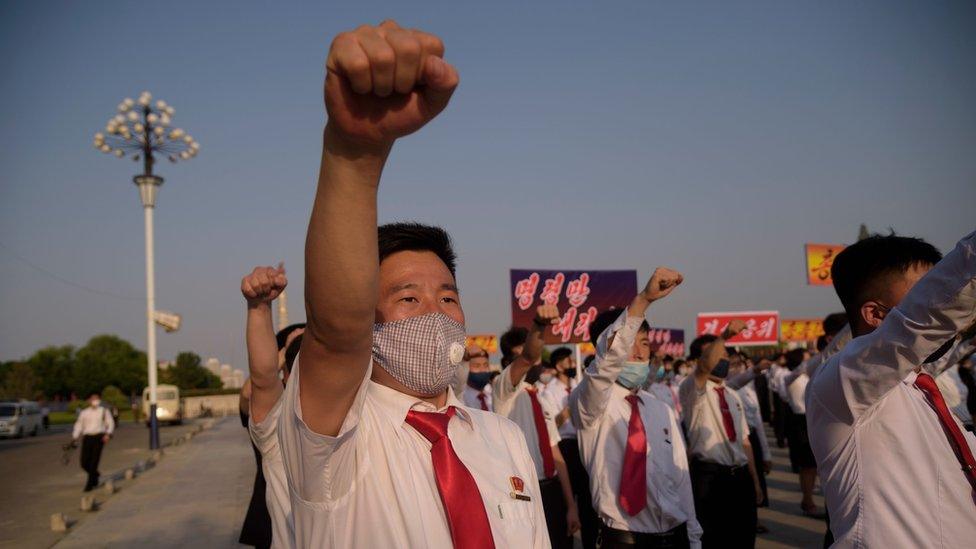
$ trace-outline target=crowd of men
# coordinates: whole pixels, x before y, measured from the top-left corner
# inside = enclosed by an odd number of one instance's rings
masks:
[[[283,268],[258,267],[241,282],[247,308],[250,395],[242,412],[261,462],[274,547],[391,547],[414,548],[571,547],[578,529],[585,547],[753,547],[758,530],[757,507],[768,502],[764,477],[772,464],[763,421],[772,422],[778,446],[787,446],[803,492],[802,513],[824,517],[811,497],[819,474],[829,517],[828,543],[843,547],[964,547],[976,532],[976,439],[945,401],[946,370],[968,379],[976,306],[976,233],[965,236],[946,257],[922,240],[891,235],[864,239],[836,256],[831,275],[845,312],[828,317],[816,351],[797,350],[765,358],[740,352],[727,344],[745,326],[733,320],[720,335],[696,338],[686,358],[652,354],[646,319],[657,301],[681,292],[682,274],[660,266],[625,308],[601,312],[589,327],[596,354],[582,366],[566,348],[553,349],[544,361],[544,333],[560,316],[553,305],[538,307],[533,325],[513,328],[500,337],[503,370],[495,374],[483,349],[465,347],[465,319],[455,275],[456,258],[448,234],[436,227],[412,223],[378,225],[376,207],[381,171],[396,139],[419,130],[445,108],[459,80],[456,69],[443,60],[444,46],[437,37],[388,22],[337,35],[328,54],[324,101],[328,112],[320,174],[304,250],[307,324],[302,334],[275,338],[270,305],[288,283]]]

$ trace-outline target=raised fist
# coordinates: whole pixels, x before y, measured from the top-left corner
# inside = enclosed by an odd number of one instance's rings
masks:
[[[641,293],[648,302],[652,302],[667,296],[679,285],[683,282],[683,276],[677,271],[664,267],[658,267],[654,272]]]
[[[241,284],[241,290],[249,306],[255,306],[261,304],[269,304],[280,295],[287,285],[287,280],[283,263],[279,263],[277,267],[264,266],[255,268],[251,273],[243,278]]]
[[[325,101],[329,119],[329,127],[339,135],[356,143],[368,146],[387,146],[396,139],[417,131],[445,108],[459,81],[457,70],[443,60],[444,45],[436,36],[417,30],[405,29],[388,19],[378,26],[364,25],[336,36],[332,43],[326,64]]]
[[[723,339],[727,340],[732,338],[739,334],[746,328],[746,322],[740,319],[732,319],[726,328],[723,334]]]
[[[537,326],[546,327],[558,323],[560,319],[560,315],[558,309],[555,305],[542,305],[536,308],[536,315],[533,321]]]

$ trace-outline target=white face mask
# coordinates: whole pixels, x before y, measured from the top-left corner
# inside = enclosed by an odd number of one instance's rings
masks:
[[[554,376],[550,373],[542,373],[541,375],[540,373],[539,381],[543,384],[547,384],[551,382]]]
[[[373,324],[372,359],[399,382],[412,391],[422,396],[435,396],[443,392],[453,378],[464,357],[465,327],[442,313],[433,313],[391,322]]]

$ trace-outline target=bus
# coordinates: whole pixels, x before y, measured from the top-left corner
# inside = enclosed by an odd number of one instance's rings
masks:
[[[157,399],[157,419],[160,423],[165,422],[172,424],[181,424],[183,419],[183,413],[178,386],[166,384],[158,384],[156,393]],[[146,387],[143,392],[142,399],[142,412],[146,418],[146,423],[149,427],[150,400],[149,393],[149,387]]]

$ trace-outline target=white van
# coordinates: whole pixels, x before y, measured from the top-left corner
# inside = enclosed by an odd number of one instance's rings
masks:
[[[0,401],[0,436],[11,436],[20,438],[28,433],[32,436],[36,436],[43,427],[43,417],[40,406],[35,402],[23,400],[19,401]]]
[[[176,385],[162,384],[158,384],[156,393],[157,399],[157,409],[156,411],[158,423],[167,422],[171,424],[182,424],[183,416],[180,398],[179,389]],[[146,419],[147,427],[149,424],[150,403],[149,392],[149,388],[147,387],[143,390],[142,401],[142,412]]]

